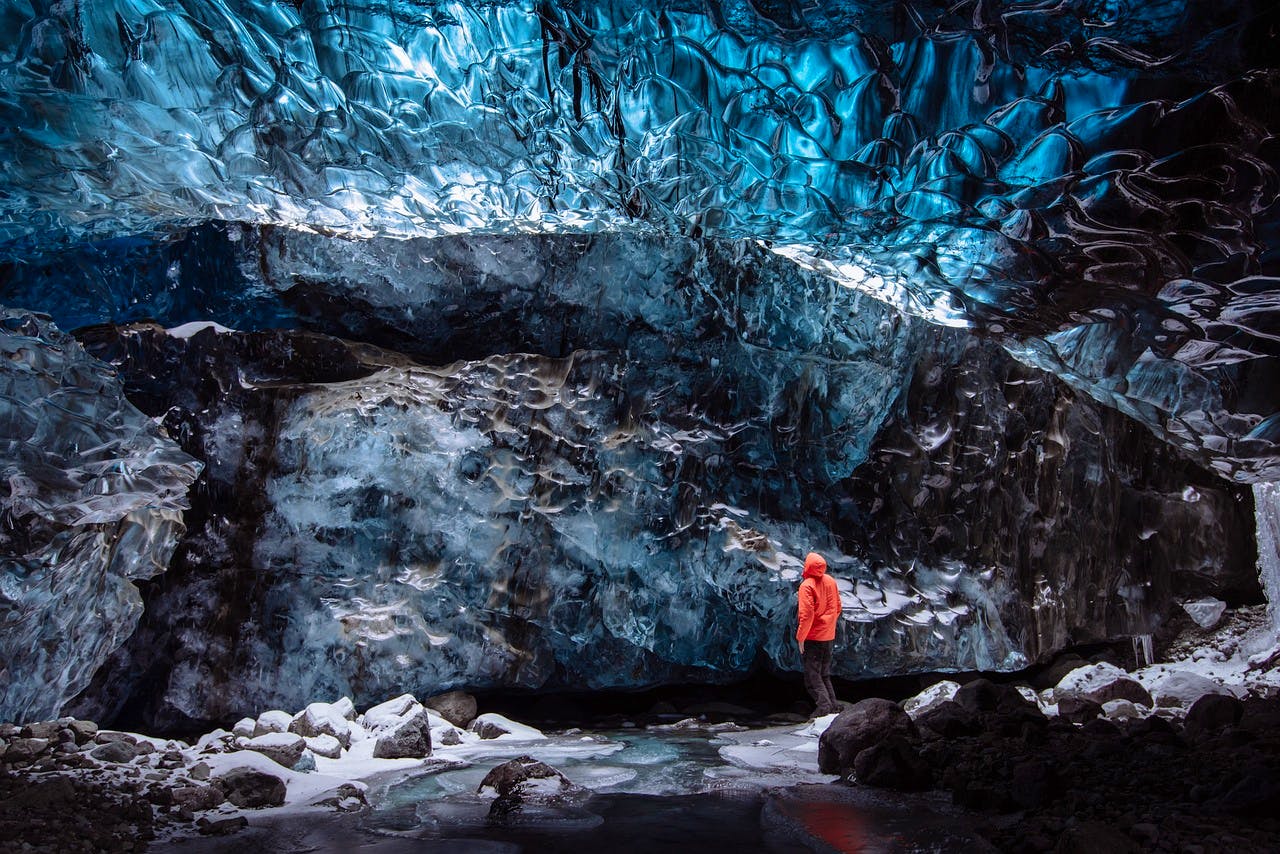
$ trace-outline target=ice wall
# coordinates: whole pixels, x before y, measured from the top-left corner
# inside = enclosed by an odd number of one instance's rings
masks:
[[[254,268],[303,322],[395,349],[301,331],[170,335],[151,325],[85,330],[86,346],[120,368],[130,395],[209,465],[188,518],[190,532],[132,641],[116,654],[83,699],[85,713],[107,716],[126,702],[168,727],[339,692],[372,699],[393,690],[635,688],[667,681],[732,681],[760,665],[786,670],[799,665],[790,635],[800,555],[824,549],[846,595],[836,672],[854,678],[929,669],[1013,668],[1071,642],[1149,629],[1180,594],[1255,580],[1252,539],[1231,489],[1129,423],[963,331],[937,329],[802,270],[752,244],[597,235],[343,242],[308,235],[258,234]]]
[[[135,582],[163,572],[184,529],[182,519],[187,490],[202,468],[126,400],[113,369],[91,357],[70,337],[39,316],[0,308],[0,468],[6,486],[0,504],[0,720],[28,720],[55,717],[66,702],[86,686],[99,665],[130,636],[143,610]]]

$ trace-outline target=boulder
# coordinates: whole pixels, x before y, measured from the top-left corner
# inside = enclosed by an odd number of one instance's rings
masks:
[[[1230,691],[1211,679],[1186,670],[1173,670],[1161,667],[1151,669],[1149,678],[1150,696],[1154,698],[1154,703],[1147,704],[1159,707],[1189,709],[1198,699],[1209,694],[1232,695]]]
[[[280,710],[272,710],[263,713],[257,718],[253,734],[255,737],[270,733],[283,733],[287,732],[294,716]]]
[[[351,742],[351,732],[350,723],[345,716],[346,706],[351,704],[348,699],[346,704],[312,703],[294,717],[289,724],[288,731],[304,737],[312,737],[326,735],[334,737],[344,749],[349,749]]]
[[[258,724],[254,718],[246,717],[236,722],[231,731],[234,736],[248,739],[253,737],[258,732],[257,728]]]
[[[361,719],[364,727],[372,731],[398,726],[408,716],[422,706],[412,694],[404,694],[372,707],[365,712]]]
[[[921,791],[930,788],[933,782],[931,769],[918,752],[906,739],[900,736],[892,736],[863,750],[855,756],[853,764],[854,780],[866,785],[903,791]]]
[[[25,738],[32,739],[43,739],[51,741],[56,737],[58,731],[61,727],[56,721],[43,721],[24,725],[21,729],[20,735]]]
[[[1102,716],[1111,721],[1127,721],[1144,717],[1143,712],[1131,701],[1124,699],[1115,699],[1101,705]]]
[[[339,759],[342,751],[342,744],[333,736],[326,734],[304,738],[306,745],[315,755],[331,759]]]
[[[92,749],[89,756],[100,761],[115,763],[126,763],[131,761],[140,754],[136,745],[124,740],[118,740],[104,743]]]
[[[216,778],[215,783],[226,793],[226,800],[237,806],[244,808],[262,808],[279,806],[284,803],[287,790],[285,782],[280,778],[268,773],[248,768],[235,768]]]
[[[399,723],[383,729],[376,737],[373,754],[374,758],[396,759],[403,758],[423,758],[431,755],[432,749],[429,718],[424,708],[418,706],[417,712],[402,719]]]
[[[508,795],[523,786],[531,796],[553,797],[559,792],[570,793],[582,790],[557,769],[530,756],[523,755],[493,768],[482,780],[477,790],[477,794],[501,796]],[[537,785],[525,785],[532,782]]]
[[[918,739],[918,732],[910,716],[895,702],[878,698],[871,698],[859,702],[837,716],[819,738],[819,766],[822,773],[846,775],[853,771],[855,757],[863,750],[891,736],[900,736],[910,740]]]
[[[1073,670],[1061,679],[1053,692],[1055,703],[1071,696],[1091,700],[1101,705],[1113,700],[1122,699],[1149,707],[1153,706],[1152,697],[1142,685],[1125,671],[1104,661]]]
[[[460,691],[454,691],[435,696],[425,701],[425,706],[436,711],[447,721],[455,726],[465,728],[476,718],[478,710],[477,700],[471,695]]]
[[[306,748],[306,742],[302,737],[292,733],[282,733],[272,732],[249,739],[238,739],[235,743],[239,749],[258,752],[285,768],[291,768],[298,762]]]
[[[195,811],[214,809],[226,799],[222,790],[216,786],[208,785],[188,785],[186,786],[177,786],[171,790],[172,803],[179,806]]]
[[[4,753],[4,762],[28,762],[33,761],[41,755],[49,746],[50,742],[47,738],[27,737],[18,737],[10,741]]]
[[[955,738],[977,734],[981,728],[976,715],[953,701],[948,700],[938,705],[916,718],[915,722],[920,730],[927,731],[946,738]]]
[[[547,738],[541,731],[493,713],[487,713],[477,717],[469,726],[469,730],[476,733],[483,739],[490,739],[506,736],[511,736],[511,740],[542,740]],[[621,726],[626,726],[626,722],[622,722]]]
[[[1057,702],[1057,716],[1062,719],[1074,724],[1083,724],[1098,717],[1103,714],[1103,706],[1095,701],[1079,696],[1067,696]]]
[[[1244,712],[1244,705],[1236,697],[1217,694],[1207,694],[1196,700],[1188,710],[1184,724],[1184,732],[1189,739],[1197,739],[1217,732],[1240,721]]]
[[[98,726],[95,722],[73,719],[68,723],[68,727],[72,732],[77,744],[85,744],[92,740],[98,731]]]
[[[1213,597],[1204,597],[1182,603],[1182,607],[1191,618],[1200,628],[1208,630],[1214,628],[1220,621],[1226,610],[1226,603]]]
[[[917,694],[903,701],[902,705],[904,709],[913,719],[917,719],[946,702],[952,701],[960,687],[959,683],[949,680],[942,680],[926,688]]]
[[[479,794],[496,796],[489,813],[491,819],[503,818],[527,803],[550,805],[563,805],[584,799],[590,792],[572,782],[556,769],[527,755],[515,758],[492,769],[482,781],[477,790]]]

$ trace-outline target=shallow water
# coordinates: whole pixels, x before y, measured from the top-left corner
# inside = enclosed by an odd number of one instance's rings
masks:
[[[883,852],[983,850],[983,843],[966,830],[964,819],[936,800],[824,783],[831,779],[805,767],[747,767],[731,764],[719,750],[732,742],[761,744],[759,756],[766,764],[775,747],[757,738],[759,731],[724,737],[700,731],[657,732],[623,731],[582,735],[562,735],[538,742],[484,743],[449,755],[471,761],[468,766],[410,776],[369,791],[371,809],[361,815],[284,815],[251,817],[251,829],[224,840],[181,840],[152,850],[191,852],[363,852],[367,854],[454,853],[636,854],[661,850],[711,852]],[[476,793],[488,770],[515,756],[528,754],[555,767],[591,793],[572,803],[553,806],[528,805],[501,820],[488,817],[492,799]]]

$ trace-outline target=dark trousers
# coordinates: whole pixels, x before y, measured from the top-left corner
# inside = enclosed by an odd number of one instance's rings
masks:
[[[816,714],[820,716],[837,712],[839,708],[830,677],[834,641],[821,641],[807,640],[802,656],[805,688],[816,704]]]

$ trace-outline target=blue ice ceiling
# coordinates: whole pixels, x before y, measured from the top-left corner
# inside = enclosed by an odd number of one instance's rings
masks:
[[[140,313],[146,296],[108,283],[95,317],[60,312],[79,298],[29,300],[51,284],[25,267],[59,250],[101,252],[102,243],[212,220],[290,226],[350,237],[541,231],[637,231],[764,240],[776,251],[920,316],[944,323],[980,326],[1026,362],[1046,368],[1237,480],[1277,477],[1276,333],[1276,79],[1270,47],[1277,14],[1268,3],[1091,2],[623,3],[59,2],[6,2],[0,36],[1,255],[12,263],[4,299],[49,311],[66,326]],[[73,276],[57,289],[92,287]]]

